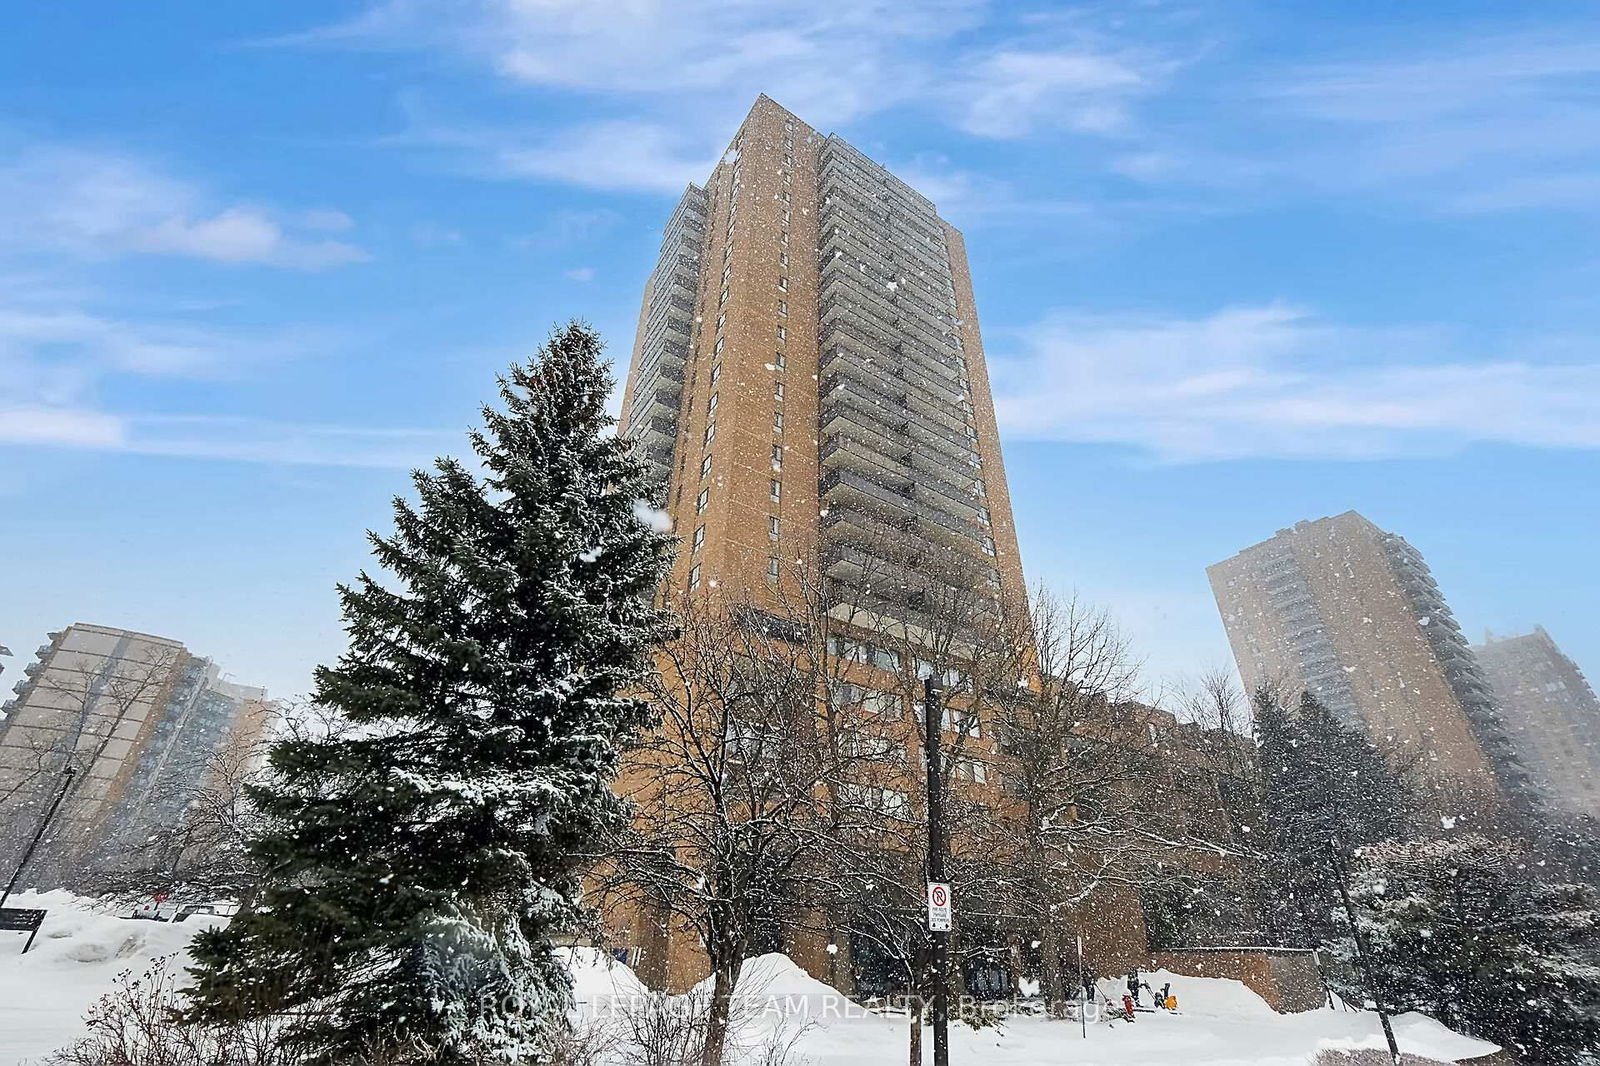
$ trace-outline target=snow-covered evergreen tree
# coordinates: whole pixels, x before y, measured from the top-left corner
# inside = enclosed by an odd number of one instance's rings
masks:
[[[1272,933],[1286,942],[1313,946],[1336,937],[1337,884],[1332,845],[1348,856],[1357,847],[1409,836],[1412,804],[1408,788],[1383,755],[1359,730],[1344,723],[1310,693],[1303,693],[1295,710],[1286,709],[1270,692],[1257,693],[1255,731],[1259,751],[1268,881],[1267,917]]]
[[[1529,858],[1515,844],[1472,836],[1379,846],[1364,851],[1353,894],[1369,945],[1378,994],[1389,1008],[1423,1010],[1453,1027],[1502,1044],[1526,1062],[1557,1064],[1589,1062],[1600,1047],[1600,967],[1594,963],[1600,946],[1600,897],[1587,887],[1545,882],[1535,876]]]
[[[513,367],[500,382],[501,409],[484,408],[485,429],[470,438],[484,472],[447,457],[414,477],[419,503],[395,500],[393,535],[370,535],[376,558],[394,579],[387,584],[365,573],[340,591],[350,648],[337,665],[318,669],[316,700],[346,717],[353,730],[326,737],[282,742],[271,754],[274,782],[255,796],[272,825],[252,845],[267,874],[259,905],[196,941],[192,1015],[203,1019],[288,1014],[287,1037],[313,1063],[534,1061],[565,1020],[571,981],[551,946],[551,937],[580,923],[580,857],[623,813],[610,788],[619,742],[645,719],[644,706],[630,695],[667,620],[650,602],[671,550],[669,536],[651,525],[654,490],[628,442],[612,435],[604,406],[611,384],[598,335],[576,322],[556,332],[531,364]]]

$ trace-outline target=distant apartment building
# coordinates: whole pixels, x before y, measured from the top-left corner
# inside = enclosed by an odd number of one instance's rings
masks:
[[[60,805],[21,883],[44,887],[72,884],[79,872],[144,844],[155,829],[176,825],[216,751],[265,718],[266,692],[221,681],[217,664],[192,654],[178,640],[79,622],[48,636],[0,712],[0,863],[12,868],[57,800]]]
[[[1491,691],[1422,555],[1400,535],[1386,532],[1353,510],[1333,517],[1303,522],[1208,568],[1209,579],[1243,680],[1249,689],[1274,684],[1286,692],[1309,691],[1348,722],[1362,726],[1372,738],[1437,787],[1482,792],[1519,789],[1524,780]]]
[[[1517,757],[1528,773],[1533,790],[1548,805],[1569,812],[1600,817],[1600,700],[1575,662],[1564,654],[1542,626],[1536,626],[1532,633],[1498,638],[1491,636],[1472,649],[1497,698]]]

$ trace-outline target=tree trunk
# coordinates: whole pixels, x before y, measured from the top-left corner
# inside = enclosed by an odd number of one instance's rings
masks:
[[[1007,938],[1007,946],[1006,963],[1008,974],[1010,995],[1015,998],[1021,995],[1021,984],[1025,974],[1025,963],[1022,936],[1017,933],[1010,933]]]
[[[919,994],[913,992],[908,995],[909,1040],[909,1066],[922,1066],[923,1060],[922,1052],[923,1032],[923,1001]]]
[[[730,1030],[731,1008],[742,962],[743,951],[739,946],[729,944],[713,956],[713,976],[712,993],[707,1015],[705,1039],[702,1048],[702,1066],[722,1066]]]
[[[847,998],[855,995],[855,981],[851,934],[848,928],[843,926],[836,926],[830,930],[830,942],[835,950],[830,954],[829,969],[829,984]]]
[[[1041,960],[1040,981],[1041,991],[1050,1017],[1065,1017],[1067,998],[1065,993],[1061,961],[1061,939],[1060,932],[1053,915],[1047,914],[1041,928]]]

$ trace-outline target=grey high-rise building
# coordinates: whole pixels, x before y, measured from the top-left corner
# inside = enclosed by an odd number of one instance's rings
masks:
[[[1528,634],[1496,638],[1491,635],[1473,650],[1499,702],[1511,741],[1536,793],[1547,805],[1574,813],[1600,817],[1600,700],[1575,662],[1565,655],[1541,625]]]
[[[1242,679],[1251,690],[1267,684],[1291,693],[1305,690],[1440,786],[1519,796],[1525,775],[1516,761],[1496,702],[1444,597],[1419,551],[1401,536],[1383,530],[1352,510],[1333,517],[1304,521],[1207,569]]]

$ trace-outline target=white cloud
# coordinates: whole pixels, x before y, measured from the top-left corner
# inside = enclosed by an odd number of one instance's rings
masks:
[[[126,424],[121,418],[101,412],[54,408],[0,408],[0,443],[21,444],[43,444],[63,446],[119,449],[126,441]]]
[[[1021,334],[1014,354],[990,353],[997,405],[1005,432],[1015,438],[1122,444],[1172,463],[1261,457],[1339,459],[1443,454],[1480,442],[1560,448],[1600,448],[1600,362],[1557,362],[1513,355],[1486,359],[1451,352],[1448,338],[1435,330],[1354,328],[1322,323],[1305,311],[1283,306],[1228,309],[1199,319],[1058,314]]]
[[[1461,36],[1398,54],[1393,51],[1263,73],[1254,85],[1224,87],[1224,105],[1233,113],[1234,122],[1194,131],[1191,143],[1233,133],[1234,143],[1186,150],[1170,145],[1150,155],[1162,164],[1146,170],[1135,155],[1116,168],[1136,178],[1198,182],[1274,196],[1298,189],[1321,195],[1376,195],[1424,203],[1439,211],[1476,213],[1507,210],[1594,210],[1600,203],[1593,194],[1600,177],[1600,46],[1592,23],[1532,34]]]
[[[365,260],[366,254],[353,244],[308,234],[349,228],[351,220],[340,212],[323,209],[282,216],[266,208],[242,203],[219,204],[195,185],[171,177],[139,160],[119,154],[37,143],[19,150],[10,163],[0,164],[0,226],[7,234],[11,254],[33,251],[97,258],[134,254],[178,255],[225,263],[253,263],[312,270]]]
[[[563,277],[569,280],[580,282],[587,282],[591,281],[595,278],[596,274],[595,268],[586,266],[569,269],[563,272]]]
[[[527,85],[591,93],[696,100],[711,108],[744,107],[763,90],[819,125],[842,123],[913,97],[925,89],[933,72],[920,50],[926,43],[949,39],[973,25],[984,13],[982,0],[870,0],[848,5],[819,5],[806,0],[766,0],[756,3],[715,0],[474,0],[465,4],[440,0],[381,0],[350,21],[286,39],[288,43],[320,43],[401,48],[444,48],[473,59],[504,78]]]
[[[287,422],[260,418],[135,416],[125,419],[126,433],[113,449],[124,452],[178,458],[278,464],[411,469],[424,467],[441,454],[463,455],[469,449],[465,432],[413,427],[361,427]]]
[[[458,229],[437,223],[424,221],[414,224],[410,229],[411,240],[420,247],[433,248],[463,244],[466,236]]]
[[[585,242],[623,222],[623,214],[608,208],[592,209],[564,209],[553,212],[532,232],[507,238],[512,248],[542,250],[558,249]]]
[[[96,313],[85,293],[53,289],[32,279],[0,276],[0,444],[68,447],[132,453],[262,461],[357,465],[411,465],[427,458],[446,435],[420,430],[379,430],[287,424],[264,420],[161,416],[109,409],[106,397],[127,394],[130,382],[154,379],[201,380],[248,372],[252,367],[298,357],[316,349],[319,338],[302,332],[255,338],[179,320],[134,320]]]
[[[648,122],[605,121],[574,126],[545,141],[529,143],[515,137],[498,143],[482,142],[493,164],[507,176],[538,178],[602,189],[680,193],[688,183],[705,181],[722,152],[709,145],[690,147],[667,127]]]
[[[460,121],[417,120],[400,142],[455,149],[481,174],[559,181],[605,189],[676,192],[687,182],[704,180],[739,116],[763,92],[825,132],[898,107],[923,108],[980,137],[1017,137],[1040,129],[1103,135],[1129,126],[1131,101],[1159,86],[1167,69],[1151,52],[1121,47],[1088,30],[1088,19],[1021,19],[982,0],[870,0],[846,5],[819,5],[809,0],[477,0],[465,4],[440,0],[380,0],[350,21],[286,39],[283,43],[448,51],[509,82],[586,98],[600,118],[552,128],[558,106],[517,127],[477,130]],[[969,47],[977,28],[1000,43]]]
[[[635,191],[678,194],[690,183],[704,181],[723,152],[704,131],[697,139],[681,136],[668,126],[649,121],[623,120],[580,123],[552,133],[524,127],[490,127],[428,113],[414,100],[409,103],[409,125],[405,133],[390,139],[390,143],[439,152],[473,174],[494,179],[536,179],[611,191]]]
[[[1042,127],[1083,133],[1110,134],[1128,125],[1128,103],[1135,94],[1152,90],[1151,76],[1128,58],[1075,48],[1061,51],[1003,50],[979,57],[954,84],[950,94],[957,109],[957,125],[968,132],[991,138],[1016,138]]]

